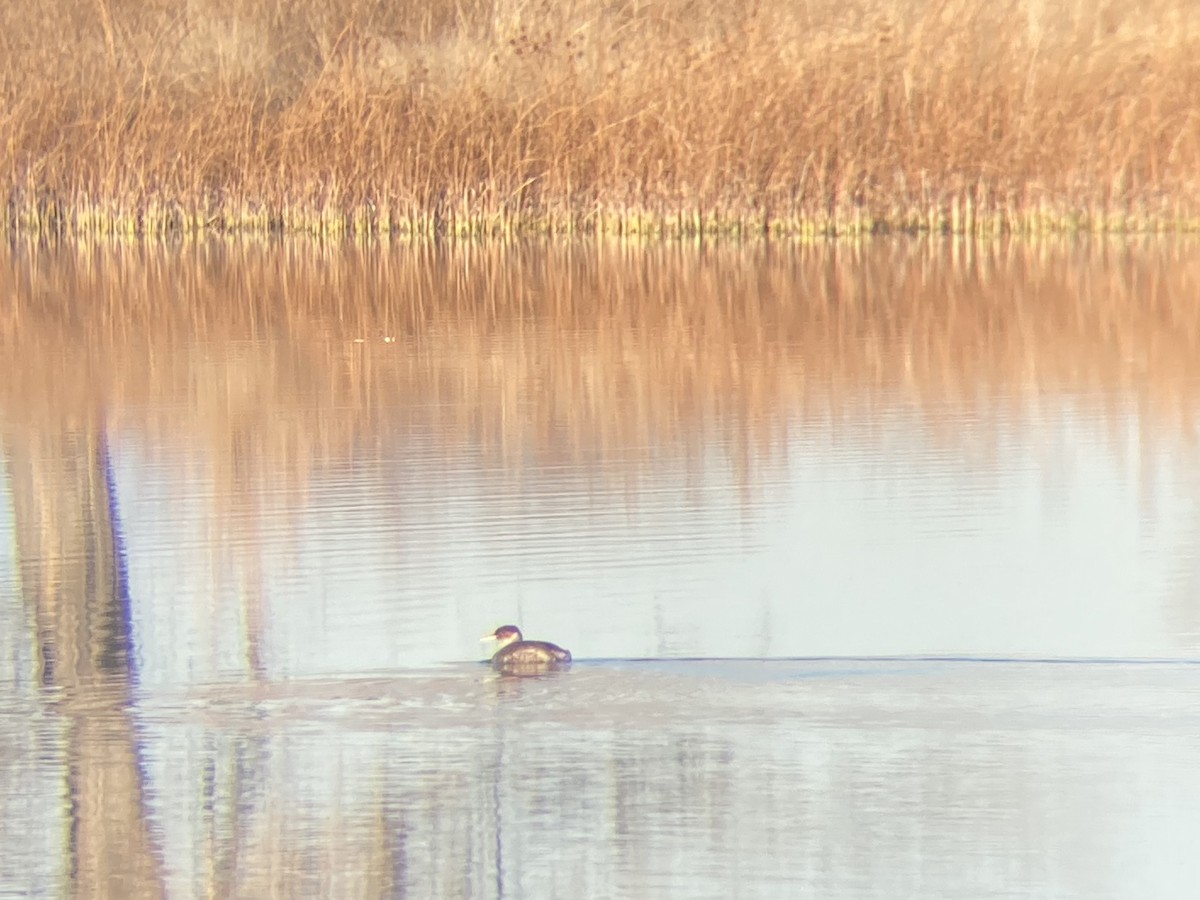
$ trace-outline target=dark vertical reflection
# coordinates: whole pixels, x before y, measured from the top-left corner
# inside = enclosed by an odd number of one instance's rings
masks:
[[[492,711],[491,746],[485,751],[491,758],[486,763],[481,755],[481,772],[486,772],[490,790],[490,823],[485,818],[482,827],[486,830],[490,824],[491,843],[492,896],[500,900],[510,895],[508,881],[509,873],[506,869],[505,786],[507,782],[507,749],[513,732],[507,727],[506,706],[520,703],[525,682],[521,679],[498,679],[489,681],[488,702],[495,705]],[[517,872],[514,893],[520,894],[520,874]],[[486,853],[480,857],[480,866],[487,866]]]
[[[85,415],[82,420],[62,422],[58,429],[25,428],[8,432],[3,443],[10,467],[17,557],[24,601],[33,612],[41,658],[41,682],[57,713],[65,717],[64,747],[69,816],[71,893],[80,897],[152,897],[164,894],[160,868],[145,820],[140,745],[130,710],[133,670],[129,598],[116,515],[112,478],[101,419]]]
[[[492,792],[494,847],[494,864],[495,896],[500,900],[506,896],[504,880],[503,817],[501,791],[504,743],[502,738],[495,743],[495,759],[492,775]]]
[[[131,675],[128,596],[112,512],[112,499],[107,456],[101,438],[92,430],[66,432],[54,436],[28,431],[10,437],[5,443],[11,469],[17,552],[24,594],[34,612],[41,655],[41,682],[47,688],[72,688],[112,678],[125,679]]]

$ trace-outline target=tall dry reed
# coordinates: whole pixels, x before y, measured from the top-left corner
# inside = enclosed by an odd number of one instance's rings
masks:
[[[1200,228],[1200,13],[1192,0],[823,0],[768,3],[752,0],[439,0],[413,4],[350,0],[46,0],[0,9],[0,178],[9,229],[76,232],[275,231],[505,234],[523,230],[640,233],[840,233],[898,229],[967,232]]]

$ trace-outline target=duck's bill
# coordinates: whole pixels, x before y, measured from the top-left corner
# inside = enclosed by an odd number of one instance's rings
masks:
[[[497,640],[495,634],[490,633],[485,635],[480,638],[480,642],[485,642]]]

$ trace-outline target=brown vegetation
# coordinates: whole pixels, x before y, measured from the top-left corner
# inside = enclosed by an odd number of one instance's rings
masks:
[[[996,231],[1193,229],[1200,226],[1200,16],[1192,0],[1045,2],[1041,0],[809,0],[803,3],[722,0],[430,0],[422,4],[303,0],[48,0],[0,9],[0,196],[7,200],[6,228],[44,232],[290,231],[427,234],[508,234],[526,230],[673,234],[852,233],[896,229],[991,233]]]

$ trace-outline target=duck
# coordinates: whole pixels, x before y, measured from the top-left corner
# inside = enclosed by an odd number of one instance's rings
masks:
[[[495,641],[500,645],[491,658],[491,665],[494,670],[502,674],[521,675],[536,674],[568,667],[572,659],[571,652],[557,645],[549,642],[524,639],[521,630],[516,625],[504,625],[483,637],[480,641]]]

